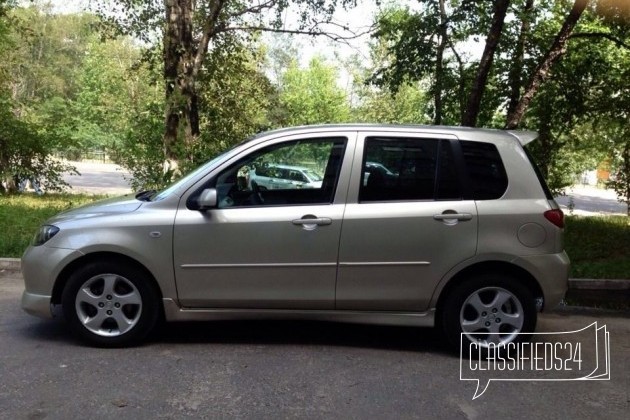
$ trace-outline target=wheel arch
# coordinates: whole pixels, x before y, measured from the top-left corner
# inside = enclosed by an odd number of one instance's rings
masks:
[[[497,273],[506,275],[515,278],[531,292],[535,299],[543,298],[544,294],[540,285],[534,276],[524,268],[506,261],[482,261],[464,268],[451,277],[439,292],[436,305],[436,317],[440,320],[444,303],[447,297],[454,288],[465,281],[469,278],[489,273]]]
[[[64,267],[57,277],[52,292],[51,303],[56,305],[61,304],[61,299],[63,291],[70,276],[75,271],[81,266],[94,262],[100,262],[105,260],[117,262],[130,265],[142,271],[146,275],[155,291],[158,295],[160,300],[160,308],[162,307],[161,302],[163,296],[162,291],[154,275],[141,263],[135,259],[125,255],[113,252],[94,252],[82,256],[74,260]]]

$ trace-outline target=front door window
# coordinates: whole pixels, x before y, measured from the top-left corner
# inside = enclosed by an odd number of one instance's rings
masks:
[[[345,146],[345,139],[339,138],[330,139],[300,140],[267,147],[253,153],[225,170],[216,178],[215,185],[218,195],[219,208],[285,205],[328,204],[332,202]],[[312,179],[307,178],[305,174],[312,174]]]

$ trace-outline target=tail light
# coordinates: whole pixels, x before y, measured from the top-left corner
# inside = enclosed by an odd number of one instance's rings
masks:
[[[551,223],[560,228],[564,228],[564,215],[561,209],[553,209],[544,212],[544,217],[551,222]]]

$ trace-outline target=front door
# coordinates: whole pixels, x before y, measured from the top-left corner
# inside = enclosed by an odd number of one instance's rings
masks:
[[[190,210],[182,203],[176,217],[174,236],[174,257],[177,286],[180,302],[184,307],[258,309],[334,309],[334,304],[338,249],[348,178],[349,169],[351,156],[345,158],[349,140],[345,135],[300,139],[292,139],[260,147],[222,170],[202,188],[212,187],[217,190],[218,203],[217,208],[204,211]],[[256,174],[273,175],[275,169],[283,165],[307,169],[321,175],[321,185],[304,189],[300,183],[284,183],[282,188],[267,189],[256,181]]]

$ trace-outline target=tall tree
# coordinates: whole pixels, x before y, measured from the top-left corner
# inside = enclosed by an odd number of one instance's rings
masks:
[[[396,92],[402,85],[416,81],[428,81],[433,103],[432,111],[434,124],[452,124],[462,119],[467,101],[465,91],[470,76],[458,45],[474,34],[474,28],[480,24],[479,16],[486,15],[487,4],[465,0],[456,3],[448,0],[429,0],[421,2],[419,11],[413,12],[407,8],[393,7],[385,9],[377,18],[377,29],[374,38],[388,50],[388,60],[379,60],[385,64],[377,69],[369,81],[379,87],[389,87],[392,92]]]
[[[23,9],[5,1],[0,7],[0,58],[0,163],[0,174],[9,190],[15,190],[15,179],[38,179],[50,190],[59,188],[64,184],[61,177],[62,172],[71,168],[53,159],[51,154],[70,145],[69,128],[66,124],[70,100],[76,92],[75,76],[82,59],[82,47],[86,40],[86,29],[91,19],[81,15],[53,15],[49,9],[33,5]]]
[[[391,62],[376,72],[372,80],[378,84],[388,86],[395,91],[406,80],[430,80],[435,106],[435,123],[445,122],[473,126],[480,124],[502,125],[507,128],[517,128],[541,85],[550,77],[552,68],[567,51],[570,39],[578,36],[591,39],[598,37],[618,43],[623,42],[611,35],[610,31],[574,33],[582,15],[588,10],[590,15],[601,14],[601,9],[614,10],[615,15],[623,14],[622,0],[575,0],[552,3],[536,2],[532,0],[499,0],[492,3],[491,19],[484,18],[488,15],[486,2],[475,2],[464,0],[423,0],[415,13],[400,8],[387,11],[379,18],[379,29],[375,35],[388,42]],[[446,102],[456,102],[462,111],[460,120],[442,118]],[[485,36],[485,46],[478,61],[467,52],[473,40],[478,40]],[[443,95],[447,88],[443,80],[454,76],[461,95]],[[496,114],[505,112],[499,104],[507,105],[507,114],[503,125]],[[563,21],[552,35],[546,29],[552,27],[559,16]],[[542,36],[551,41],[547,46],[537,42]],[[445,38],[449,47],[445,53]]]
[[[626,82],[630,76],[630,49],[622,46],[629,41],[630,25],[622,22],[623,15],[616,15],[610,20],[620,20],[617,27],[596,9],[587,9],[569,39],[567,51],[561,60],[557,61],[548,77],[538,90],[522,120],[522,125],[537,129],[540,134],[539,140],[528,146],[536,158],[552,189],[559,191],[575,182],[576,176],[585,170],[595,168],[602,161],[620,155],[629,133],[627,129],[630,111],[630,85]],[[528,40],[530,46],[544,52],[548,49],[552,39],[565,20],[565,15],[556,14],[557,19]],[[530,73],[537,67],[532,66]],[[630,13],[627,20],[630,24]]]
[[[542,58],[531,76],[527,85],[517,104],[507,116],[505,127],[509,129],[517,128],[524,114],[541,84],[548,78],[551,67],[567,52],[567,44],[570,36],[587,6],[590,0],[575,0],[571,9],[567,15],[560,30],[555,37],[553,42]]]
[[[478,66],[476,76],[471,88],[467,105],[462,120],[462,125],[467,126],[476,126],[483,94],[486,88],[488,79],[493,63],[496,50],[502,35],[504,23],[510,0],[495,0],[493,8],[493,15],[491,25],[487,37],[483,53]]]
[[[193,144],[200,133],[197,85],[197,80],[207,60],[208,54],[225,34],[236,33],[243,37],[256,32],[267,31],[314,35],[327,34],[332,37],[325,24],[329,22],[337,3],[344,5],[354,4],[354,0],[298,0],[291,2],[284,0],[257,0],[253,1],[235,0],[167,0],[161,1],[114,0],[127,11],[129,19],[110,13],[110,18],[126,31],[149,40],[153,34],[162,40],[163,47],[163,62],[165,90],[165,129],[163,139],[166,170],[177,171],[180,158],[178,151],[182,146]],[[283,19],[285,12],[296,13],[298,26],[289,25]],[[101,8],[102,14],[107,15],[106,8]],[[295,9],[289,10],[291,4]]]

